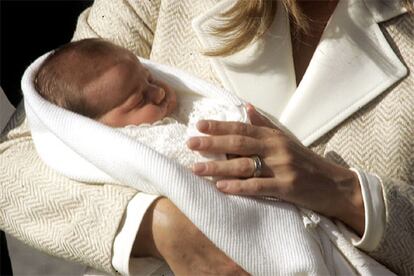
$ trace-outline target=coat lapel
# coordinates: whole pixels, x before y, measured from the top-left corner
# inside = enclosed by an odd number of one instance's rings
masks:
[[[405,12],[399,5],[384,9],[382,0],[369,0],[365,3],[359,0],[341,0],[338,5],[326,28],[324,33],[300,85],[296,87],[290,40],[290,33],[286,13],[280,6],[275,20],[264,40],[256,42],[241,52],[225,58],[212,58],[211,62],[224,86],[261,109],[273,119],[278,119],[298,137],[305,145],[309,145],[333,128],[405,76],[408,71],[395,54],[379,28],[378,23]],[[214,7],[193,21],[194,29],[204,47],[214,47],[218,43],[209,32],[209,26],[217,23],[216,17],[221,12],[233,4],[235,0],[223,0]]]
[[[279,8],[277,12],[276,18],[269,31],[267,32],[263,41],[258,41],[236,54],[223,58],[212,58],[210,59],[219,79],[226,88],[266,112],[274,118],[278,118],[295,90],[296,85],[293,62],[291,54],[287,55],[286,53],[291,53],[291,45],[288,20],[284,9]],[[216,19],[220,12],[234,4],[235,0],[222,0],[210,10],[198,17],[193,22],[193,27],[203,46],[208,49],[213,48],[220,43],[209,32],[211,25],[219,24]]]

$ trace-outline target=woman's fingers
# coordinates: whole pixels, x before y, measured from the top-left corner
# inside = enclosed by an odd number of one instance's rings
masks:
[[[232,134],[257,138],[261,137],[267,133],[260,127],[254,126],[249,124],[238,122],[214,121],[216,120],[200,120],[197,124],[197,128],[200,132],[205,133],[211,135],[228,135]]]
[[[276,183],[274,178],[250,178],[245,180],[233,179],[229,179],[221,180],[217,181],[216,186],[220,191],[225,193],[237,195],[252,196],[274,196],[283,199],[284,192],[283,185],[279,185]]]
[[[232,177],[245,178],[252,177],[255,169],[255,165],[253,159],[249,157],[243,157],[234,159],[219,161],[214,161],[202,163],[197,163],[193,165],[192,172],[200,176],[221,176]],[[269,175],[270,172],[268,168],[264,166],[261,171],[263,176]]]
[[[262,154],[264,151],[265,144],[259,140],[247,136],[235,135],[225,135],[221,136],[199,137],[194,137],[190,138],[187,142],[187,146],[192,150],[204,152],[215,153],[234,154],[246,156],[247,155]]]

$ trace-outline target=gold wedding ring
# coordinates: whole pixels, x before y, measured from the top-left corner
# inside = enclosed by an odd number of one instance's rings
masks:
[[[254,177],[260,177],[260,176],[262,173],[262,160],[259,155],[252,155],[250,158],[253,160],[254,164],[253,178]]]

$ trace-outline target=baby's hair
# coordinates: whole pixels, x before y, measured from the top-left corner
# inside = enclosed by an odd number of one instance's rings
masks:
[[[60,47],[54,51],[45,59],[37,73],[35,80],[35,86],[39,94],[47,100],[59,106],[79,114],[95,119],[102,115],[104,112],[93,106],[87,100],[85,94],[85,88],[90,81],[104,70],[103,60],[110,58],[116,59],[116,54],[113,53],[116,46],[109,42],[99,39],[94,38],[92,39],[87,39],[71,42]]]

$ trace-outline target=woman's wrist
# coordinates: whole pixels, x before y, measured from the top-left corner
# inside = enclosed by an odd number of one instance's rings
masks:
[[[356,173],[348,169],[338,166],[336,175],[335,179],[335,183],[338,188],[340,199],[336,202],[338,203],[335,208],[335,213],[334,217],[340,220],[353,229],[357,234],[361,235],[364,233],[365,225],[365,215],[363,198],[359,181],[358,177]]]

